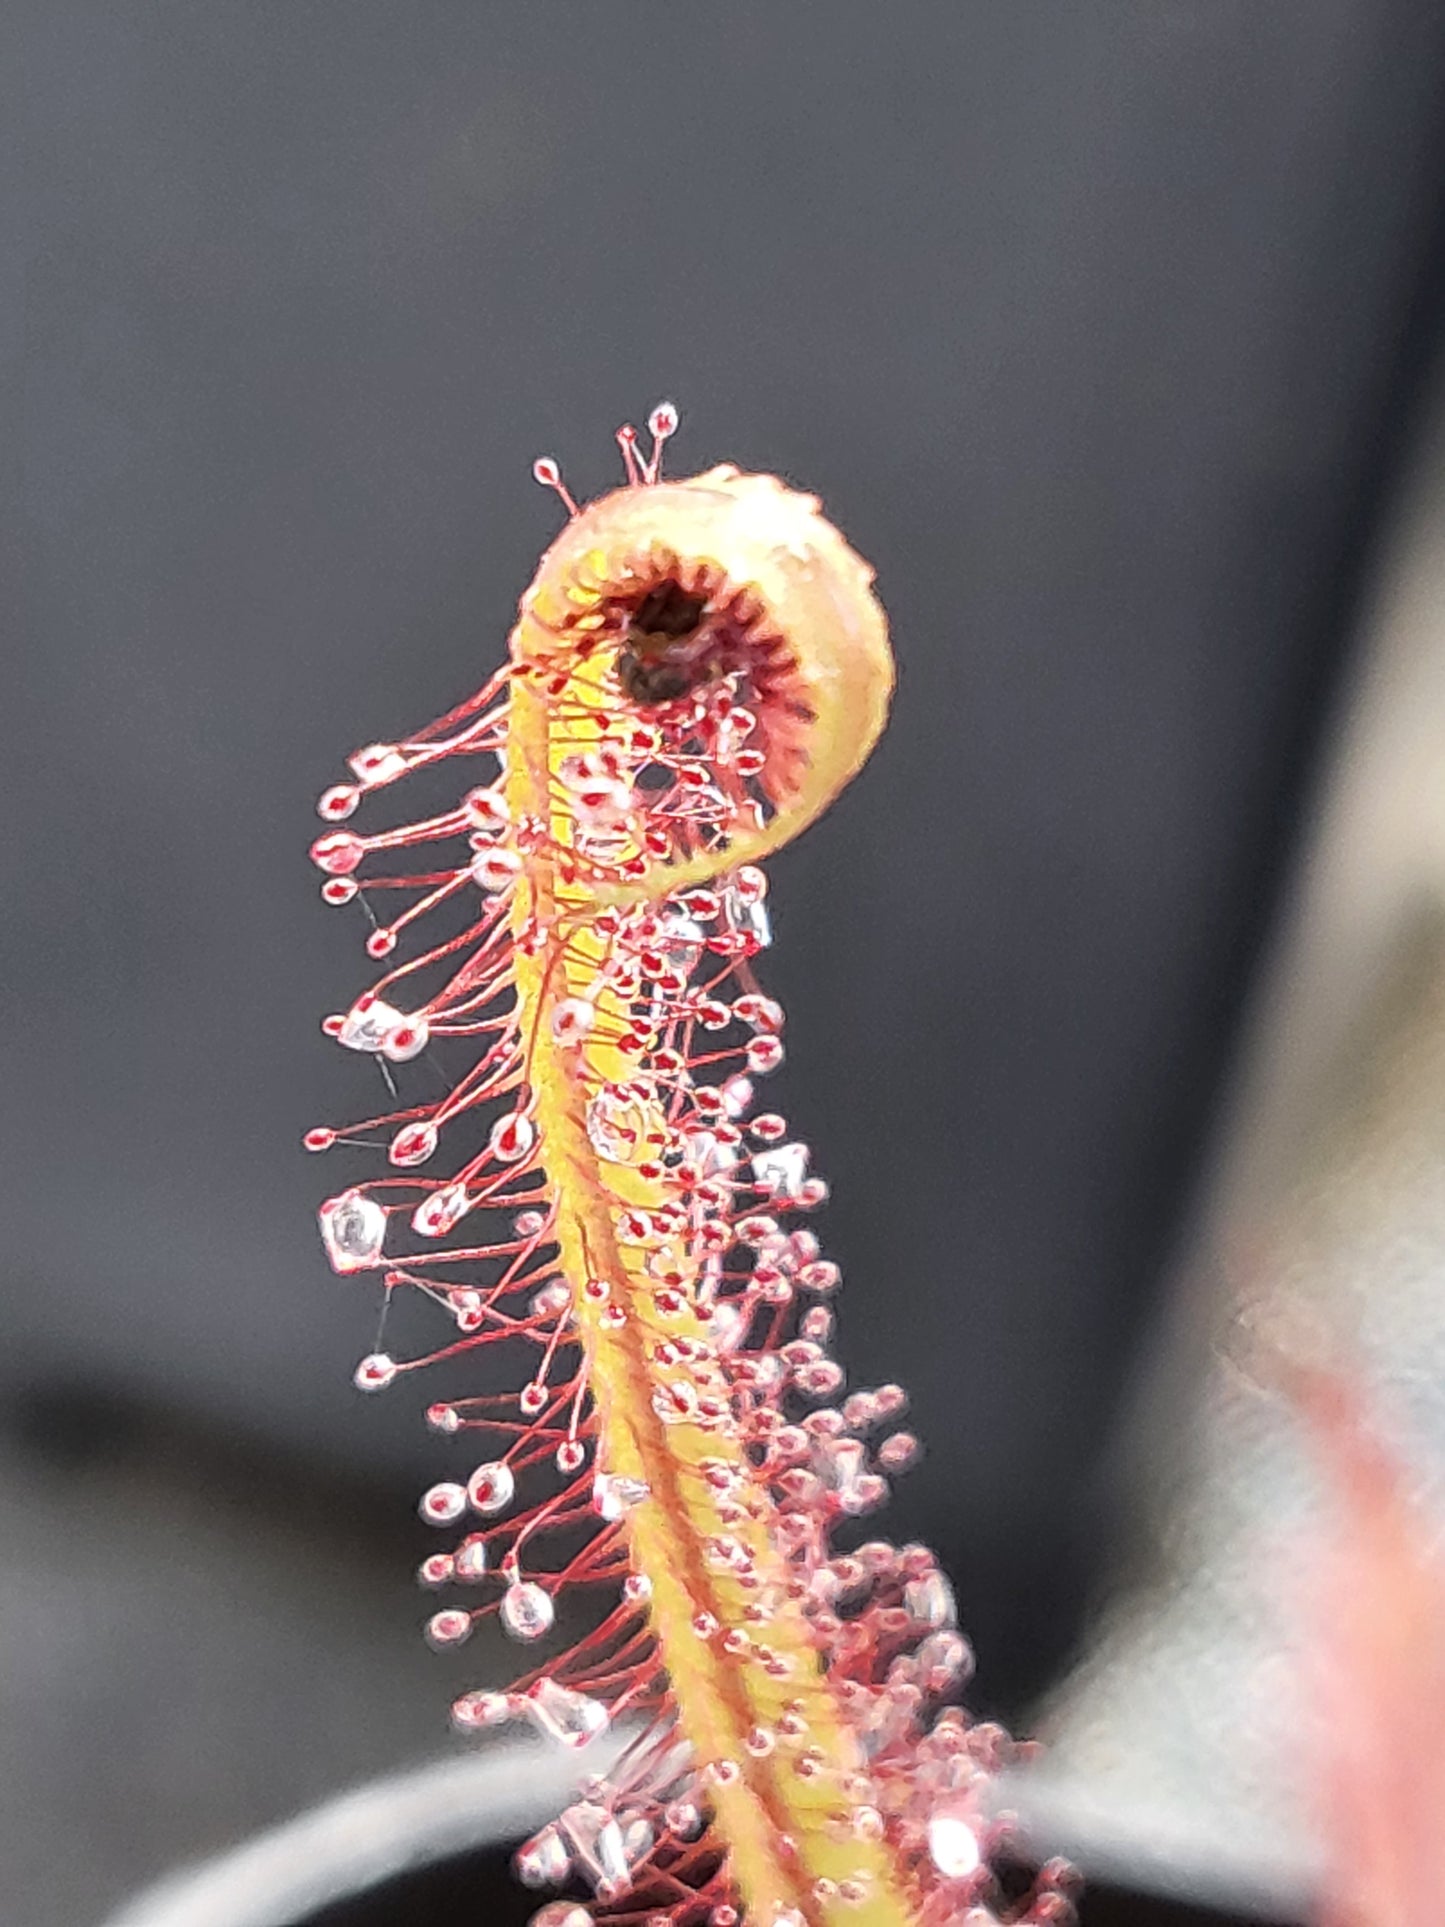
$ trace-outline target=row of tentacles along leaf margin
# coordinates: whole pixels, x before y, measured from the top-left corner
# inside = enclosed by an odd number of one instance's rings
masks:
[[[508,1689],[465,1692],[453,1714],[466,1731],[523,1720],[565,1747],[594,1747],[607,1766],[517,1856],[522,1880],[563,1894],[540,1909],[538,1927],[605,1921],[875,1927],[971,1920],[1057,1921],[1068,1913],[1067,1870],[1054,1865],[1010,1900],[998,1875],[1008,1824],[989,1810],[990,1780],[1020,1749],[950,1702],[970,1668],[948,1584],[925,1548],[871,1540],[835,1551],[833,1531],[872,1512],[914,1453],[896,1386],[848,1394],[828,1350],[838,1276],[806,1221],[826,1195],[804,1146],[754,1093],[783,1057],[783,1014],[753,974],[770,933],[762,859],[812,821],[859,768],[882,730],[893,679],[885,622],[866,567],[805,494],[726,466],[681,482],[659,479],[674,414],[654,411],[650,452],[621,430],[627,485],[577,511],[553,463],[536,465],[570,513],[522,600],[507,662],[471,699],[406,740],[362,749],[318,808],[331,827],[312,848],[327,902],[362,904],[380,979],[324,1028],[346,1049],[376,1056],[390,1092],[381,1115],[307,1134],[308,1148],[369,1157],[376,1174],[346,1186],[320,1212],[331,1264],[434,1304],[440,1332],[425,1355],[365,1357],[356,1383],[373,1391],[440,1359],[459,1394],[428,1409],[435,1431],[474,1448],[420,1509],[451,1541],[423,1562],[421,1581],[443,1596],[426,1629],[435,1646],[458,1646],[489,1616],[542,1660]],[[368,794],[437,763],[488,758],[495,773],[425,820],[360,834],[349,821]],[[567,1651],[553,1652],[559,1600],[576,1592],[593,1598]],[[494,1346],[520,1367],[503,1391],[476,1355]]]

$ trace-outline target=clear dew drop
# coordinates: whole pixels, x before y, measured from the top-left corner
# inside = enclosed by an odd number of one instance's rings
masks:
[[[427,1021],[419,1015],[407,1016],[389,1032],[383,1041],[382,1052],[391,1062],[404,1062],[412,1060],[426,1048],[430,1040],[430,1030]]]
[[[349,767],[362,783],[371,785],[389,782],[405,773],[407,766],[406,759],[394,744],[371,744],[357,751],[347,759]]]
[[[396,1376],[398,1368],[394,1359],[383,1353],[373,1353],[363,1358],[357,1366],[352,1380],[357,1389],[368,1392],[380,1391],[390,1385]]]
[[[388,1153],[390,1163],[395,1167],[406,1168],[417,1166],[429,1160],[437,1150],[438,1136],[435,1126],[428,1122],[418,1121],[404,1126],[393,1136]]]
[[[759,1035],[746,1047],[745,1058],[748,1069],[755,1074],[764,1075],[776,1070],[783,1060],[784,1054],[783,1046],[774,1035]]]
[[[623,1825],[623,1838],[624,1854],[628,1864],[629,1876],[651,1853],[655,1843],[655,1832],[650,1822],[638,1815]]]
[[[545,1735],[571,1748],[581,1748],[607,1729],[610,1720],[607,1709],[599,1700],[566,1687],[545,1675],[536,1682],[526,1696],[526,1711],[534,1726]]]
[[[515,882],[521,868],[521,859],[514,851],[498,847],[490,847],[477,852],[470,867],[472,879],[483,891],[492,894],[499,894],[509,889]]]
[[[807,1291],[823,1294],[836,1290],[842,1279],[838,1266],[833,1261],[818,1259],[805,1264],[798,1271],[798,1284]]]
[[[763,900],[746,894],[735,885],[724,892],[723,903],[728,927],[736,934],[746,940],[749,950],[753,951],[771,946],[772,939],[770,917]]]
[[[688,1161],[702,1177],[715,1176],[733,1169],[739,1161],[736,1151],[710,1131],[695,1131],[687,1134],[685,1142]]]
[[[337,1034],[337,1041],[347,1049],[374,1054],[382,1050],[391,1032],[409,1021],[403,1013],[382,999],[366,996],[358,1000],[344,1017]]]
[[[669,1832],[679,1839],[689,1841],[699,1837],[703,1829],[704,1817],[700,1808],[693,1801],[679,1800],[668,1804],[664,1811],[664,1821]]]
[[[419,1515],[426,1523],[440,1526],[454,1523],[462,1517],[466,1507],[467,1497],[465,1488],[453,1482],[439,1482],[431,1487],[423,1494],[418,1506]]]
[[[821,1359],[796,1370],[793,1375],[793,1383],[796,1390],[808,1398],[832,1398],[844,1384],[844,1374],[841,1366],[832,1359]],[[866,1489],[877,1497],[880,1485],[886,1490],[885,1483],[868,1475],[872,1481]]]
[[[521,1113],[510,1113],[496,1120],[492,1127],[489,1138],[490,1149],[493,1156],[503,1163],[516,1163],[527,1157],[536,1142],[536,1130],[531,1120]]]
[[[333,877],[348,877],[361,864],[367,848],[360,838],[348,831],[337,831],[317,839],[311,846],[309,854],[313,863],[327,875]]]
[[[726,1354],[736,1350],[744,1338],[750,1319],[742,1307],[732,1301],[722,1301],[714,1306],[713,1315],[709,1329],[712,1341],[718,1352]]]
[[[812,1455],[814,1468],[826,1488],[835,1494],[838,1503],[845,1513],[855,1515],[866,1509],[867,1488],[864,1484],[866,1461],[865,1449],[861,1442],[850,1438],[815,1442]]]
[[[453,1288],[446,1293],[446,1299],[459,1330],[469,1333],[480,1329],[486,1320],[481,1292],[470,1288]]]
[[[572,1303],[571,1289],[564,1280],[557,1280],[537,1290],[531,1299],[529,1307],[532,1314],[539,1317],[560,1315],[569,1311]]]
[[[551,1028],[554,1039],[565,1046],[579,1043],[592,1031],[596,1018],[596,1006],[585,998],[571,997],[560,1001],[552,1011]]]
[[[935,1809],[927,1822],[927,1838],[930,1857],[939,1873],[948,1879],[964,1879],[975,1873],[981,1862],[981,1852],[977,1836],[955,1804],[947,1803]]]
[[[879,1466],[886,1472],[899,1472],[907,1469],[916,1462],[920,1454],[919,1440],[913,1435],[905,1432],[896,1432],[881,1443],[876,1455]]]
[[[411,1227],[420,1235],[432,1238],[442,1237],[449,1233],[469,1209],[469,1198],[464,1184],[454,1183],[429,1194],[411,1215]]]
[[[554,1901],[538,1910],[531,1918],[527,1927],[594,1927],[593,1917],[587,1908],[573,1902]]]
[[[643,1480],[607,1473],[598,1473],[593,1482],[592,1502],[595,1511],[606,1521],[613,1522],[648,1499],[651,1494],[651,1487]]]
[[[790,1200],[800,1197],[807,1173],[810,1148],[801,1141],[768,1148],[755,1154],[751,1160],[755,1179],[771,1199]]]
[[[664,913],[661,951],[668,964],[684,973],[690,973],[700,958],[707,935],[699,923],[682,911],[674,909]]]
[[[630,1870],[622,1828],[611,1812],[599,1803],[580,1800],[560,1816],[560,1825],[572,1845],[576,1860],[595,1886],[624,1887]]]
[[[472,789],[463,800],[463,809],[471,826],[480,831],[494,833],[504,829],[510,820],[510,809],[504,794],[496,789],[487,787]]]
[[[505,1511],[512,1501],[515,1493],[515,1480],[511,1468],[503,1461],[490,1461],[479,1465],[472,1473],[465,1488],[465,1499],[474,1511],[484,1516],[493,1516]]]
[[[459,1645],[469,1638],[472,1628],[471,1614],[459,1609],[447,1608],[435,1614],[428,1620],[425,1630],[425,1635],[429,1643],[440,1650]]]
[[[571,1854],[558,1826],[554,1823],[545,1827],[519,1848],[514,1857],[514,1869],[523,1885],[533,1889],[561,1885],[572,1872]],[[533,1919],[541,1923],[543,1916],[562,1908],[564,1913],[557,1915],[559,1923],[564,1918],[578,1913],[592,1927],[591,1916],[583,1909],[563,1903],[553,1903],[553,1909],[543,1908]]]
[[[454,1576],[461,1583],[476,1583],[483,1579],[488,1569],[487,1547],[484,1539],[480,1537],[469,1537],[458,1547],[453,1559]]]
[[[515,1702],[510,1695],[493,1691],[482,1690],[466,1693],[454,1702],[451,1711],[452,1722],[459,1730],[468,1731],[502,1725],[514,1716]]]
[[[734,1001],[734,1012],[739,1021],[746,1022],[755,1029],[775,1034],[782,1029],[786,1017],[780,1004],[757,993],[748,993]]]
[[[695,1387],[687,1380],[680,1379],[656,1386],[650,1396],[651,1408],[664,1424],[678,1424],[694,1422],[698,1413],[698,1397]]]
[[[951,1584],[941,1572],[934,1570],[924,1577],[909,1581],[903,1588],[903,1608],[916,1623],[934,1629],[951,1629],[957,1625],[956,1603]]]
[[[855,1837],[865,1840],[876,1841],[885,1838],[886,1824],[883,1813],[875,1806],[865,1803],[854,1807],[851,1816],[851,1829]]]
[[[722,1108],[729,1118],[742,1118],[753,1098],[753,1084],[750,1077],[728,1077],[728,1081],[722,1085]]]
[[[542,1587],[533,1582],[515,1581],[504,1592],[500,1607],[500,1618],[504,1629],[512,1638],[526,1642],[543,1637],[552,1627],[556,1615],[552,1600]]]
[[[324,792],[318,801],[317,812],[323,819],[331,821],[343,820],[353,814],[360,800],[360,790],[352,785],[336,785]]]
[[[966,1641],[956,1632],[940,1631],[929,1634],[918,1646],[913,1656],[917,1682],[926,1693],[939,1694],[951,1691],[964,1681],[972,1671],[973,1655]]]
[[[586,1110],[586,1127],[588,1138],[600,1157],[609,1162],[623,1164],[635,1162],[642,1156],[644,1138],[661,1117],[656,1108],[627,1087],[604,1085],[591,1100]]]
[[[337,1273],[344,1274],[369,1267],[379,1260],[386,1233],[386,1213],[379,1204],[359,1191],[352,1190],[326,1202],[318,1215],[322,1238],[331,1265]]]

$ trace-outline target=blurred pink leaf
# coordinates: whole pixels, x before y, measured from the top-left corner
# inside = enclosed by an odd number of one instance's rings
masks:
[[[1317,1702],[1321,1736],[1313,1780],[1326,1863],[1316,1916],[1321,1927],[1419,1927],[1445,1917],[1445,1570],[1433,1532],[1410,1498],[1405,1467],[1370,1428],[1361,1397],[1343,1377],[1312,1371],[1293,1375],[1293,1399],[1305,1418],[1335,1501],[1326,1534],[1310,1616],[1313,1620],[1307,1680]]]

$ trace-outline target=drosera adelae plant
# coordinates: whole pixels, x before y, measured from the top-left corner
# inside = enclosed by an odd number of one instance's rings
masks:
[[[828,1349],[838,1275],[806,1221],[827,1193],[781,1115],[756,1103],[755,1085],[782,1061],[783,1013],[753,974],[770,935],[763,859],[813,821],[863,764],[884,726],[894,671],[871,572],[806,494],[731,467],[664,481],[661,456],[677,415],[664,403],[650,416],[651,445],[620,429],[626,485],[579,510],[551,460],[534,468],[569,514],[521,602],[507,661],[473,697],[403,741],[363,748],[318,807],[330,827],[312,847],[327,902],[365,905],[379,981],[323,1027],[345,1048],[378,1056],[393,1096],[384,1115],[307,1133],[307,1147],[373,1146],[382,1173],[328,1199],[319,1220],[332,1267],[434,1300],[450,1329],[426,1356],[363,1358],[355,1382],[374,1392],[431,1362],[506,1343],[527,1361],[520,1389],[431,1406],[434,1427],[477,1439],[476,1469],[425,1493],[421,1515],[453,1538],[420,1572],[446,1598],[427,1625],[435,1646],[460,1645],[487,1616],[545,1658],[508,1689],[466,1692],[452,1710],[466,1731],[522,1720],[569,1748],[623,1727],[620,1756],[517,1856],[524,1881],[578,1895],[544,1904],[536,1927],[587,1927],[591,1919],[684,1927],[894,1927],[1067,1917],[1067,1870],[1054,1863],[1010,1902],[994,1872],[1005,1826],[989,1810],[990,1779],[1020,1751],[997,1726],[972,1722],[952,1700],[971,1668],[948,1583],[926,1548],[875,1540],[837,1552],[834,1527],[872,1512],[915,1453],[897,1386],[848,1394]],[[348,826],[363,799],[416,771],[451,758],[493,759],[496,773],[426,820],[363,833]],[[549,1651],[561,1591],[600,1588],[597,1622],[568,1652]]]

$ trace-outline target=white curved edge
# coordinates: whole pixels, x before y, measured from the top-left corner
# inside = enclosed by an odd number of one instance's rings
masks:
[[[479,1846],[516,1840],[556,1815],[584,1774],[606,1770],[616,1745],[565,1756],[545,1744],[506,1739],[472,1757],[437,1760],[350,1790],[193,1869],[171,1874],[109,1915],[101,1927],[285,1927],[348,1895],[360,1894],[404,1872]],[[1025,1835],[1041,1854],[1062,1853],[1089,1875],[1118,1878],[1166,1894],[1236,1906],[1241,1912],[1267,1914],[1297,1908],[1315,1870],[1285,1852],[1274,1862],[1255,1856],[1247,1866],[1223,1866],[1208,1842],[1185,1831],[1163,1841],[1072,1786],[1050,1786],[1037,1771],[1001,1783],[999,1799],[1017,1814]]]
[[[1186,1817],[1172,1811],[1130,1811],[1069,1779],[1050,1776],[1046,1765],[1003,1778],[996,1796],[1018,1819],[1024,1840],[1040,1859],[1059,1854],[1077,1866],[1086,1884],[1094,1877],[1157,1895],[1267,1919],[1303,1919],[1320,1874],[1317,1865],[1288,1842],[1269,1844],[1258,1837],[1241,1843],[1233,1853],[1221,1853],[1216,1830],[1206,1822],[1191,1827]]]
[[[360,1786],[266,1832],[195,1869],[175,1873],[127,1902],[102,1927],[285,1927],[343,1896],[363,1892],[402,1872],[484,1844],[516,1840],[557,1814],[583,1774],[605,1769],[611,1748],[566,1757],[542,1743],[503,1740],[477,1756],[440,1760]]]

